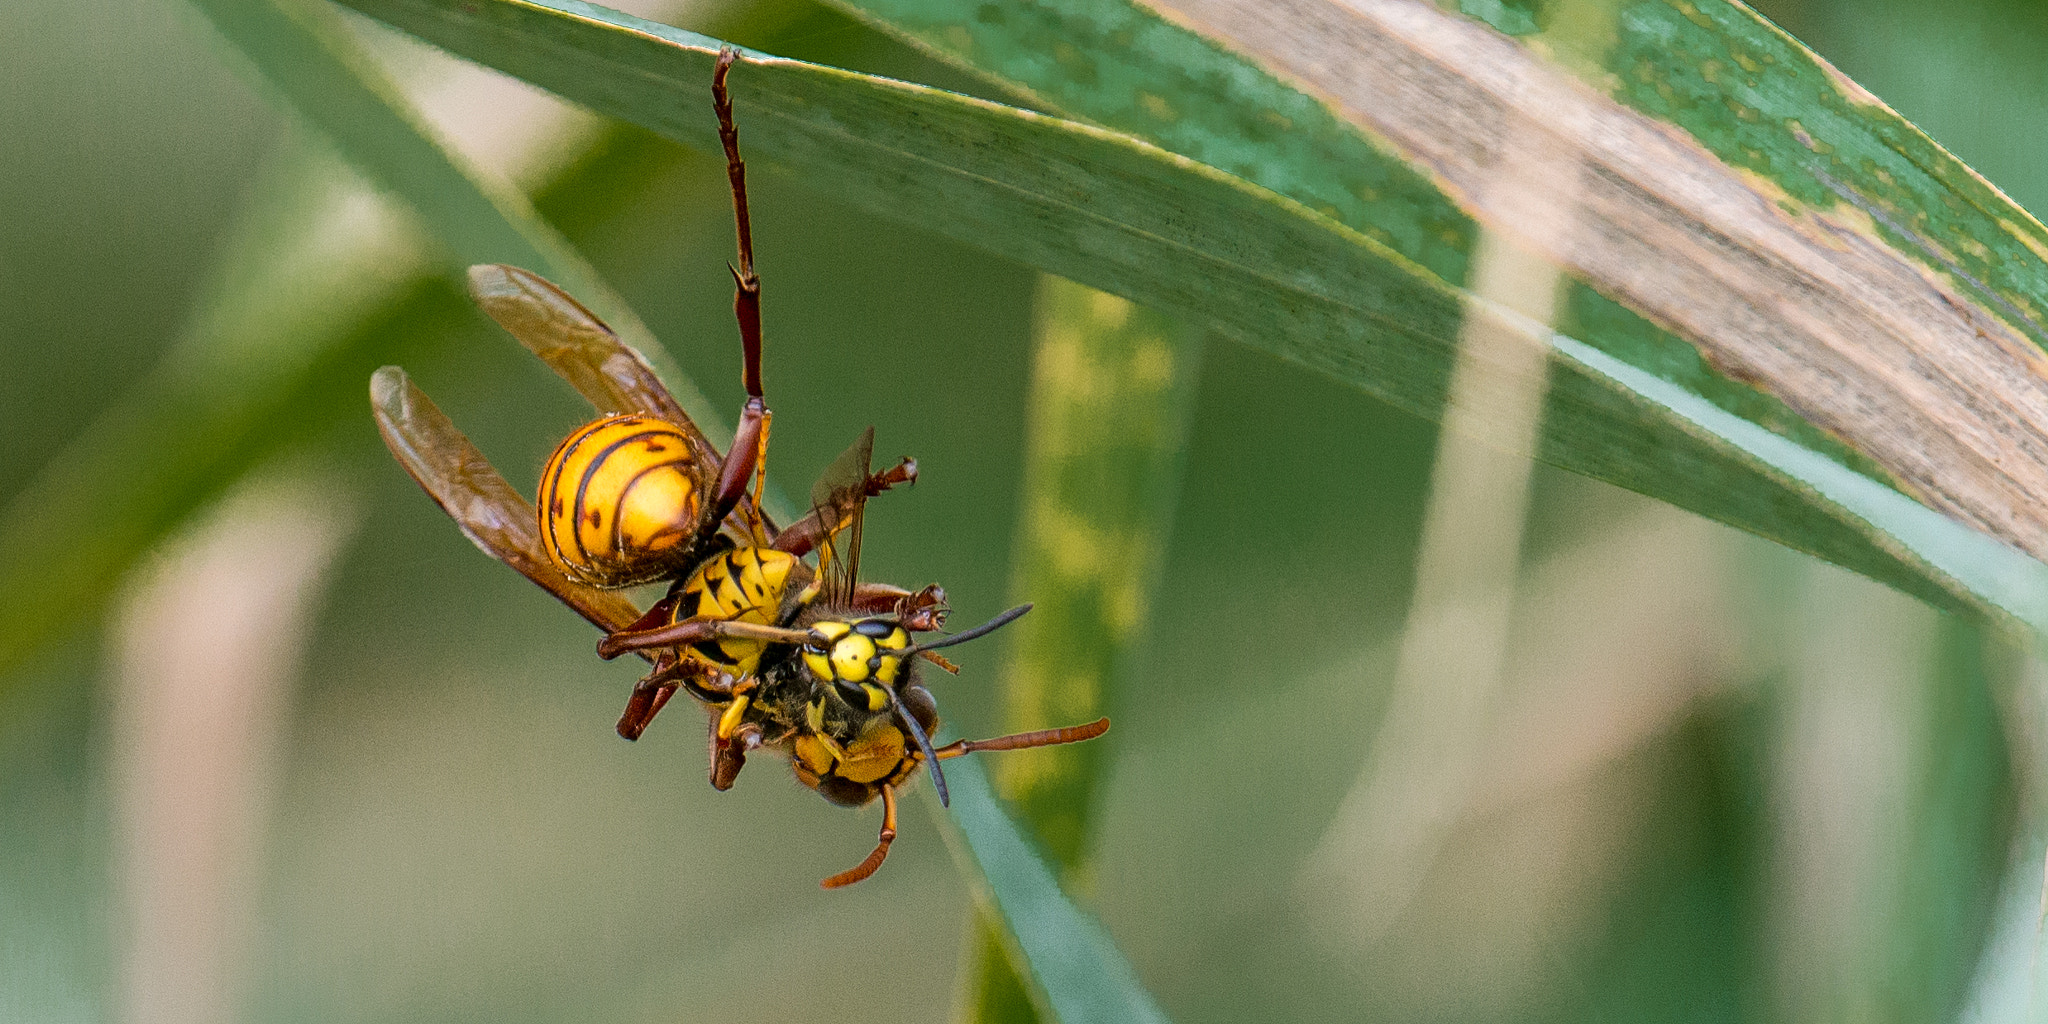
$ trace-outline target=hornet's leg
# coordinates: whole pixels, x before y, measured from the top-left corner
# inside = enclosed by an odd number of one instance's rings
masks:
[[[676,689],[678,678],[689,670],[673,653],[657,657],[654,669],[637,684],[617,726],[618,733],[625,739],[636,740]],[[672,594],[658,601],[640,618],[619,632],[634,633],[656,628],[669,620],[676,597]]]
[[[765,404],[761,370],[763,344],[760,301],[760,281],[754,269],[744,165],[739,153],[731,101],[726,86],[727,74],[738,54],[729,46],[721,50],[713,80],[713,97],[733,195],[738,246],[738,265],[730,267],[736,286],[734,307],[743,346],[743,385],[748,396],[733,442],[726,455],[715,495],[713,522],[720,522],[741,503],[749,486],[765,468],[764,453],[772,415]],[[767,543],[762,534],[757,490],[750,517],[758,542]]]
[[[861,863],[846,871],[823,880],[821,884],[824,888],[832,889],[847,886],[861,881],[873,875],[883,863],[896,834],[896,803],[894,787],[884,784],[881,788],[884,807],[884,821],[880,831],[877,846]]]
[[[949,610],[944,589],[935,583],[915,592],[886,583],[861,582],[856,584],[851,600],[852,607],[863,613],[894,613],[907,631],[932,632],[943,626]]]
[[[700,668],[687,662],[674,652],[664,652],[659,658],[653,671],[637,683],[617,725],[617,731],[624,739],[637,740],[654,717],[667,702],[681,683],[682,677],[703,674]],[[691,681],[702,686],[701,678]]]

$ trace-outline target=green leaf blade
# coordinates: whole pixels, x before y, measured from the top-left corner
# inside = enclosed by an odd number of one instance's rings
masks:
[[[1043,858],[997,802],[984,769],[970,758],[954,761],[947,769],[952,794],[951,815],[958,828],[945,830],[957,858],[967,861],[988,884],[981,896],[1003,922],[1018,967],[1029,974],[1035,994],[1061,1024],[1167,1024],[1168,1020],[1100,924],[1079,910],[1066,897]]]
[[[858,205],[986,247],[1173,315],[1214,325],[1228,336],[1303,363],[1424,416],[1439,416],[1451,354],[1467,314],[1464,297],[1406,259],[1280,196],[1129,137],[953,94],[783,59],[761,59],[735,70],[732,89],[749,130],[750,152],[832,179]],[[1617,389],[1616,378],[1585,374],[1568,364],[1555,383],[1540,453],[1568,468],[1613,481],[1821,556],[1913,593],[2005,619],[2011,611],[1965,588],[1924,553],[1873,531],[1869,522],[1789,479],[1785,469]],[[575,100],[697,146],[711,145],[711,119],[678,100],[699,90],[716,50],[706,38],[573,2],[353,0],[351,6]],[[1532,343],[1547,344],[1548,332],[1520,325]]]
[[[1229,154],[1228,168],[1384,241],[1413,202],[1456,213],[1452,199],[1425,181],[1396,201],[1329,204],[1330,186],[1312,183],[1319,173],[1352,192],[1363,191],[1359,168],[1387,162],[1359,129],[1231,47],[1233,40],[1199,33],[1205,4],[968,3],[964,0],[846,0],[856,13],[1022,94],[1189,154]],[[1817,143],[1791,115],[1805,110],[1814,136],[1845,133],[1881,160],[1855,168],[1856,196],[1897,194],[1902,186],[1865,192],[1862,180],[1908,176],[1921,184],[1904,208],[1950,206],[1997,213],[1970,223],[1999,235],[2037,236],[2032,220],[1890,112],[1867,101],[1869,125],[1837,124],[1856,92],[1787,37],[1737,5],[1714,3],[1711,11],[1647,1],[1627,6],[1615,31],[1578,15],[1543,33],[1545,43],[1566,54],[1562,67],[1614,86],[1625,100],[1703,136],[1726,160],[1772,173],[1805,175],[1800,198],[1833,207],[1839,200],[1809,172]],[[1730,488],[1711,458],[1695,459],[1654,424],[1611,430],[1628,413],[1599,407],[1609,399],[1562,381],[1540,453],[1548,461],[1669,500],[1856,569],[1947,607],[1954,582],[1932,584],[1921,573],[1891,571],[1861,548],[1866,541],[1901,552],[1882,538],[1845,539],[1833,513],[1816,519],[1769,486]],[[1563,326],[1566,333],[1874,480],[1890,482],[1889,474],[1870,458],[1808,423],[1777,398],[1719,374],[1692,346],[1575,281]],[[2024,322],[2034,304],[1980,285],[1989,270],[1947,259],[1942,248],[1969,249],[1970,230],[1931,241],[1903,228],[1886,202],[1857,198],[1893,238],[1962,280],[1984,301]],[[1308,153],[1253,127],[1260,111],[1288,110],[1299,134],[1327,141]],[[1128,99],[1152,91],[1173,94],[1191,77],[1213,85],[1163,119]],[[2041,246],[2029,241],[1998,267],[2038,265]],[[1049,44],[1062,48],[1056,65],[1037,58]],[[1284,4],[1292,17],[1313,18],[1316,13]],[[1291,116],[1301,103],[1315,108],[1315,117]],[[1598,78],[1601,57],[1616,78]],[[1758,103],[1775,117],[1754,118]]]

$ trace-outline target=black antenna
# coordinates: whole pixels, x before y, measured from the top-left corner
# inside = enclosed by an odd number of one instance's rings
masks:
[[[923,728],[901,704],[894,691],[889,689],[892,708],[915,742],[929,764],[935,789],[943,807],[950,807],[948,790],[938,756]],[[913,646],[902,651],[900,657],[909,658],[922,651],[960,644],[986,635],[1010,623],[1031,610],[1032,606],[1028,603],[1008,610],[984,624],[930,643]]]
[[[1031,610],[1033,606],[1027,603],[1004,612],[988,622],[960,633],[954,634],[932,642],[916,645],[904,651],[902,656],[907,657],[919,652],[951,646],[979,638],[1008,624]]]
[[[921,725],[902,705],[893,690],[889,690],[892,705],[899,719],[907,728],[929,765],[935,789],[943,807],[949,807],[949,795],[938,757]]]

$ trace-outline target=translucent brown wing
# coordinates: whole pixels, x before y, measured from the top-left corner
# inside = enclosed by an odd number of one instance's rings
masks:
[[[633,604],[618,593],[601,591],[568,579],[552,564],[541,543],[535,511],[399,367],[385,366],[372,375],[370,391],[374,414],[383,438],[396,458],[477,547],[518,571],[607,633],[622,630],[641,616]]]
[[[471,266],[468,273],[471,296],[482,309],[603,413],[643,413],[686,428],[715,480],[721,461],[716,449],[707,441],[638,351],[624,343],[605,323],[562,289],[534,273],[518,268],[496,264]]]
[[[820,598],[829,605],[851,605],[858,579],[865,502],[870,493],[873,428],[869,428],[827,468],[811,490],[812,514],[820,524],[820,564],[824,582]]]

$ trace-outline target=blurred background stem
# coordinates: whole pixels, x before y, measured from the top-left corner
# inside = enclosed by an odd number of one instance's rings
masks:
[[[1118,683],[1129,679],[1145,637],[1171,527],[1203,347],[1201,334],[1126,300],[1051,276],[1041,276],[1037,288],[1020,529],[1014,560],[1013,600],[1033,602],[1033,612],[1013,627],[1001,693],[1003,732],[1018,732],[1086,722],[1110,712]],[[1084,897],[1093,890],[1088,853],[1102,772],[1118,735],[1113,731],[1103,741],[1008,753],[992,769],[1000,792],[1037,834],[1068,892]],[[960,1018],[984,1021],[1037,1021],[1031,992],[996,931],[1004,925],[979,912],[970,930]]]
[[[1542,415],[1545,378],[1541,351],[1473,320],[1461,342],[1432,477],[1415,590],[1403,632],[1388,710],[1373,739],[1370,760],[1325,832],[1303,884],[1304,896],[1369,947],[1394,929],[1465,809],[1489,755],[1482,742],[1497,723],[1533,462],[1528,458]],[[1553,321],[1563,277],[1557,267],[1501,232],[1481,233],[1473,268],[1474,293],[1543,324]]]

